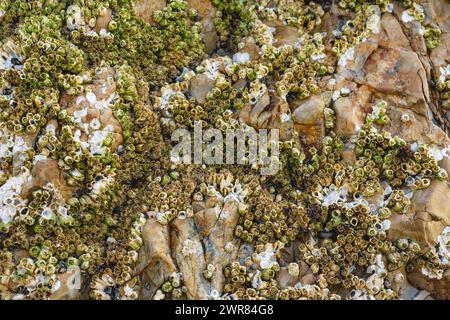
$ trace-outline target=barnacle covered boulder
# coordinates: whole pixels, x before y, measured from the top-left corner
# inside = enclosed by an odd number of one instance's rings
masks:
[[[371,1],[236,0],[26,1],[0,1],[0,199],[0,299],[252,299],[310,300],[327,299],[449,299],[450,151],[449,103],[450,99],[449,5],[446,0]],[[276,169],[267,175],[262,171],[269,162]],[[233,136],[238,130],[248,138]],[[213,141],[204,141],[214,132]]]

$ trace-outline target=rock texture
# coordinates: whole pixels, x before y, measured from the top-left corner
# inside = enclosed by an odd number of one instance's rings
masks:
[[[450,223],[450,6],[447,0],[416,1],[407,9],[398,1],[385,8],[370,0],[356,11],[344,0],[329,2],[270,1],[253,7],[242,1],[178,0],[136,0],[127,12],[112,4],[84,12],[77,4],[62,10],[64,28],[43,37],[32,50],[28,46],[52,25],[46,18],[17,25],[26,41],[0,29],[1,37],[9,37],[0,46],[0,299],[217,299],[221,298],[316,299],[450,299],[449,248],[445,232]],[[212,129],[279,129],[280,172],[272,178],[254,173],[263,163],[254,163],[242,170],[236,165],[176,164],[171,153],[173,131],[192,129],[195,120]],[[16,20],[0,4],[0,21],[16,28]],[[395,171],[389,165],[400,158]],[[137,57],[137,52],[146,52],[146,57]]]

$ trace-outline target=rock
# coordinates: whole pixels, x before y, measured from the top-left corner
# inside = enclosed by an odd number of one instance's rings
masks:
[[[110,131],[114,139],[109,148],[113,152],[123,143],[122,128],[119,121],[113,114],[111,106],[116,96],[116,86],[114,78],[115,72],[113,68],[105,67],[99,70],[92,79],[92,83],[85,85],[85,93],[78,96],[63,94],[60,103],[67,110],[68,114],[72,116],[77,115],[79,124],[77,129],[81,132],[80,141],[88,142],[97,131],[106,133]]]
[[[387,13],[382,15],[381,22],[381,27],[384,34],[380,41],[380,45],[387,47],[400,49],[405,50],[411,50],[410,42],[404,33],[400,24],[396,18],[391,14]]]
[[[431,247],[436,246],[438,237],[446,226],[450,225],[450,208],[447,201],[450,196],[450,189],[445,182],[434,180],[429,188],[415,191],[412,201],[412,211],[406,214],[394,214],[390,217],[391,225],[388,235],[390,239],[408,238]]]
[[[275,34],[274,32],[275,44],[273,44],[277,47],[280,47],[286,45],[294,46],[298,41],[299,39],[299,33],[297,28],[290,26],[278,25],[280,26],[275,27]]]
[[[175,219],[171,225],[170,235],[172,254],[183,277],[183,284],[186,286],[187,290],[186,294],[188,299],[207,299],[209,292],[209,284],[203,276],[203,271],[206,267],[203,247],[198,236],[194,222],[192,219]],[[192,249],[192,253],[186,253],[187,246]]]
[[[137,16],[147,23],[151,24],[154,22],[153,17],[154,12],[164,9],[166,6],[166,0],[153,0],[149,1],[145,0],[136,0],[134,3],[134,10]]]
[[[242,43],[242,47],[240,47],[240,52],[243,52],[248,53],[251,61],[253,60],[257,60],[259,57],[261,48],[256,44],[254,39],[252,38],[248,38]]]
[[[270,99],[269,92],[265,91],[251,108],[250,114],[249,115],[250,125],[259,128],[262,123],[263,122],[269,118],[266,115],[264,118],[264,113],[263,113],[269,105],[270,103]],[[263,116],[263,121],[259,117]]]
[[[450,63],[450,34],[442,34],[440,41],[440,45],[437,47],[431,50],[430,57],[431,60],[433,64],[436,74],[436,78],[439,78],[440,74],[439,69],[445,67]]]
[[[221,271],[225,267],[231,263],[231,258],[236,254],[225,252],[225,246],[229,243],[234,243],[235,252],[237,251],[235,242],[234,241],[234,230],[237,224],[239,217],[238,210],[238,203],[234,200],[229,200],[225,202],[211,230],[211,233],[202,239],[205,250],[205,263],[214,265],[216,269],[211,280],[211,290],[217,290],[218,292],[222,292],[225,281],[224,275]]]
[[[421,271],[416,269],[412,272],[407,274],[407,278],[409,282],[415,287],[424,290],[426,290],[427,294],[435,299],[442,300],[450,300],[450,270],[446,270],[442,278],[440,279],[430,279],[421,273]],[[414,299],[422,299],[422,300],[426,297],[419,297],[419,292]]]
[[[313,144],[320,144],[325,134],[325,130],[323,112],[325,105],[322,95],[314,95],[305,100],[297,100],[291,103],[291,108],[294,109],[292,116],[294,124],[295,130],[304,142],[310,145]]]
[[[201,35],[203,40],[205,44],[205,50],[208,54],[212,52],[216,47],[218,40],[218,35],[217,31],[215,27],[214,20],[217,10],[212,4],[210,0],[188,0],[188,5],[197,11],[201,19],[202,27]]]
[[[406,101],[406,105],[417,113],[425,116],[429,113],[426,103],[429,99],[429,92],[426,83],[426,73],[416,53],[399,49],[385,48],[379,48],[369,57],[363,69],[365,76],[361,83],[387,95],[396,95],[401,97]]]
[[[354,146],[350,144],[345,144],[344,146],[344,150],[343,150],[341,155],[343,160],[344,161],[348,164],[353,166],[355,163],[357,159],[356,158],[356,154],[354,148]]]
[[[372,95],[372,93],[368,86],[361,86],[358,90],[347,97],[342,97],[336,100],[334,104],[334,107],[336,115],[335,132],[342,137],[348,138],[357,133],[357,131],[361,129],[365,122],[365,116],[369,101]]]
[[[429,1],[420,1],[421,5],[423,6],[425,11],[428,18],[436,23],[442,31],[448,34],[450,31],[450,3],[445,1],[435,0],[431,0]]]
[[[370,56],[378,47],[378,41],[374,40],[373,38],[369,38],[366,42],[362,42],[358,44],[355,48],[350,48],[339,60],[338,64],[337,71],[339,75],[344,77],[349,80],[358,79],[362,79],[364,76],[364,71],[363,69],[367,61]]]
[[[41,188],[50,183],[60,192],[64,199],[68,199],[71,195],[75,188],[68,186],[64,177],[62,170],[59,168],[58,161],[53,159],[39,160],[33,167],[31,171],[31,181],[24,185],[21,196],[25,198],[32,192],[39,188]]]
[[[450,144],[450,140],[446,133],[440,128],[431,122],[424,116],[419,115],[411,110],[400,107],[400,100],[396,107],[388,107],[387,114],[390,119],[390,121],[383,127],[394,135],[397,135],[406,141],[412,143],[416,142],[421,143],[435,144],[444,147]]]
[[[297,282],[299,282],[299,280],[298,276],[294,276],[290,274],[289,275],[288,268],[286,267],[282,267],[277,275],[277,279],[276,279],[279,284],[281,289],[284,289],[288,287],[294,287]]]
[[[292,107],[295,108],[292,115],[293,120],[295,124],[301,124],[308,125],[319,124],[322,120],[323,116],[323,112],[325,105],[324,101],[321,95],[314,95],[305,100],[301,101],[296,101],[292,103]]]
[[[206,97],[209,92],[214,88],[215,84],[215,80],[212,79],[205,74],[203,73],[197,75],[193,77],[190,81],[189,91],[190,95],[196,99],[198,103],[202,104],[206,102]]]
[[[162,225],[154,219],[149,219],[144,226],[142,232],[143,245],[139,254],[139,259],[135,269],[135,274],[142,274],[143,282],[149,285],[144,286],[146,298],[151,298],[159,287],[166,281],[172,273],[178,271],[174,261],[171,256],[169,227]]]
[[[50,299],[53,300],[79,300],[86,299],[86,288],[87,280],[86,276],[81,273],[79,268],[69,268],[66,273],[58,274],[59,287],[56,291],[51,294]]]
[[[100,16],[97,17],[96,24],[94,28],[94,29],[98,34],[103,28],[103,30],[108,31],[108,27],[109,23],[110,22],[112,17],[112,13],[111,9],[105,9]]]

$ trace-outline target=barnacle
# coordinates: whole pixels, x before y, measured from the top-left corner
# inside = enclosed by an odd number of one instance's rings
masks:
[[[298,0],[228,1],[214,0],[214,27],[218,34],[216,50],[206,56],[203,17],[184,0],[171,0],[152,16],[153,23],[147,23],[136,14],[132,1],[0,1],[0,170],[0,298],[47,299],[59,292],[67,276],[80,273],[89,281],[90,299],[139,299],[142,275],[135,273],[145,241],[143,234],[147,221],[156,221],[159,228],[170,231],[177,224],[198,222],[199,214],[212,214],[219,224],[231,219],[230,236],[223,245],[223,268],[209,259],[200,271],[203,281],[214,287],[221,272],[226,279],[222,291],[210,290],[208,298],[271,299],[397,299],[401,294],[394,284],[402,282],[401,268],[415,264],[428,278],[442,278],[448,256],[442,244],[430,250],[409,239],[389,240],[390,218],[410,213],[413,193],[430,187],[435,179],[446,181],[449,174],[437,164],[435,148],[422,144],[412,144],[383,130],[389,119],[391,106],[384,100],[372,98],[366,120],[355,136],[345,139],[335,133],[338,112],[328,103],[320,110],[324,135],[315,146],[303,144],[295,131],[278,142],[271,141],[265,156],[279,146],[279,172],[264,178],[255,173],[260,164],[250,163],[249,153],[244,154],[241,167],[228,164],[207,166],[171,163],[169,138],[176,129],[192,129],[200,122],[205,129],[215,128],[223,134],[234,129],[249,133],[252,128],[266,128],[290,121],[289,103],[328,93],[324,83],[333,83],[335,70],[354,58],[355,47],[380,32],[382,13],[393,11],[390,1],[339,0],[343,20],[330,36],[320,32],[328,3]],[[424,7],[412,1],[404,1],[403,20],[420,22],[425,43],[429,50],[439,47],[442,31],[433,24],[426,24]],[[188,295],[186,275],[177,271],[168,275],[153,289],[152,299],[182,299]],[[179,253],[183,259],[197,259],[205,249],[195,238],[182,240]],[[449,66],[440,68],[436,86],[444,103],[450,98]],[[278,276],[286,270],[290,277],[302,279],[293,286],[280,285]],[[300,255],[287,263],[280,257],[295,244]],[[353,163],[346,162],[342,152],[351,150],[356,157]],[[413,120],[406,112],[400,118],[406,126]],[[245,257],[236,257],[236,251],[248,246]],[[352,91],[342,87],[338,96],[348,97]]]

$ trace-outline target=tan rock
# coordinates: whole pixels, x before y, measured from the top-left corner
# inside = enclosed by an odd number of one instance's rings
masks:
[[[87,280],[86,276],[81,273],[79,268],[74,268],[66,270],[67,272],[57,275],[58,281],[60,281],[60,287],[56,291],[51,294],[50,299],[53,300],[75,300],[86,299],[85,295],[86,291],[84,287],[86,286]]]
[[[178,271],[174,261],[171,256],[169,227],[162,225],[154,219],[149,219],[144,226],[142,232],[143,245],[139,254],[139,259],[135,269],[135,274],[141,274],[145,283],[145,294],[150,299],[156,291],[169,277],[172,273]]]
[[[299,282],[299,280],[298,276],[294,276],[288,273],[288,267],[282,267],[278,273],[276,279],[281,289],[284,289],[288,287],[294,287],[297,282]]]
[[[295,101],[293,102],[291,107],[295,108],[292,115],[293,120],[295,124],[305,124],[307,125],[318,124],[323,121],[323,112],[325,105],[324,101],[321,95],[314,95],[305,100]]]
[[[240,52],[245,52],[249,54],[250,58],[250,60],[257,60],[259,57],[261,48],[256,44],[254,39],[252,38],[247,38],[244,42],[242,48],[240,48]]]
[[[286,45],[294,46],[298,41],[300,36],[299,32],[297,28],[290,26],[280,25],[276,27],[275,26],[275,31],[274,35],[275,41],[274,46],[279,47]]]
[[[299,135],[302,141],[308,145],[315,145],[319,146],[322,140],[325,135],[325,128],[324,126],[312,125],[294,125],[295,129],[295,130]]]
[[[415,287],[420,289],[425,290],[430,293],[431,297],[440,300],[450,300],[450,270],[446,270],[442,278],[440,279],[430,279],[421,273],[421,270],[416,269],[412,272],[407,274],[407,278],[409,283]]]
[[[450,140],[447,134],[440,128],[431,122],[424,116],[419,115],[411,110],[405,109],[398,105],[402,102],[398,100],[392,100],[386,99],[389,103],[394,105],[396,107],[388,107],[387,114],[390,120],[384,127],[384,129],[400,137],[406,141],[412,143],[416,142],[419,143],[435,144],[444,147],[448,146],[450,144]]]
[[[442,31],[448,34],[450,31],[450,4],[448,1],[434,0],[430,0],[426,1],[422,0],[418,2],[424,7],[424,10],[429,21],[434,21],[439,27]]]
[[[237,209],[238,209],[238,203],[234,200],[228,200],[224,205],[209,235],[202,239],[205,250],[205,263],[214,265],[216,269],[211,280],[211,290],[216,290],[221,293],[225,282],[225,279],[222,271],[225,266],[229,265],[232,261],[231,259],[234,254],[233,253],[226,253],[225,248],[226,244],[234,242],[234,230],[238,222],[239,216]],[[236,249],[232,251],[238,251]]]
[[[134,3],[134,10],[137,16],[147,23],[151,24],[154,23],[153,16],[154,12],[164,9],[166,6],[166,0],[150,0],[152,1],[144,0],[136,0]]]
[[[360,82],[380,92],[390,95],[396,95],[404,99],[407,107],[412,109],[417,113],[426,116],[429,112],[425,101],[429,101],[429,90],[428,90],[426,73],[416,53],[409,51],[399,49],[387,48],[379,48],[368,58],[363,70],[366,76]]]
[[[28,193],[35,191],[36,189],[44,187],[46,184],[51,183],[61,194],[63,198],[68,199],[71,195],[75,188],[68,186],[64,177],[62,170],[59,168],[58,161],[53,159],[45,159],[37,162],[32,168],[31,173],[32,180],[24,185],[21,196],[25,198],[30,194]]]
[[[203,247],[198,236],[193,219],[176,219],[171,223],[170,237],[172,254],[183,277],[183,282],[187,289],[186,295],[188,299],[207,299],[209,292],[209,284],[203,276],[203,271],[206,267]],[[186,255],[184,250],[188,244],[194,252]]]
[[[437,239],[446,226],[450,225],[450,208],[448,205],[448,200],[450,196],[450,189],[445,182],[434,180],[429,188],[415,191],[412,201],[412,211],[406,214],[394,214],[390,217],[391,225],[388,235],[390,239],[408,238],[415,240],[420,243],[433,247],[438,244]]]
[[[216,47],[218,40],[218,34],[214,22],[215,15],[217,11],[216,7],[213,6],[210,0],[188,0],[188,5],[197,11],[201,19],[202,27],[201,35],[203,40],[205,44],[205,49],[206,53],[211,53]]]
[[[381,27],[383,32],[385,33],[383,38],[380,40],[380,44],[386,47],[396,48],[406,50],[412,50],[408,39],[404,33],[400,24],[396,18],[391,14],[387,13],[382,15],[381,22]]]
[[[190,95],[196,99],[198,103],[202,104],[206,102],[206,97],[209,92],[215,87],[215,81],[207,76],[207,75],[202,73],[197,75],[193,77],[190,81],[189,91]]]
[[[103,15],[99,15],[101,16],[97,17],[96,24],[94,28],[94,30],[98,33],[103,29],[107,31],[109,30],[108,27],[110,20],[111,22],[112,14],[112,10],[110,9],[106,9]]]
[[[342,97],[336,100],[334,104],[334,107],[336,115],[335,132],[340,136],[348,138],[357,133],[357,131],[361,129],[364,124],[366,111],[370,99],[372,95],[371,91],[368,86],[361,86],[358,90],[347,97]]]

